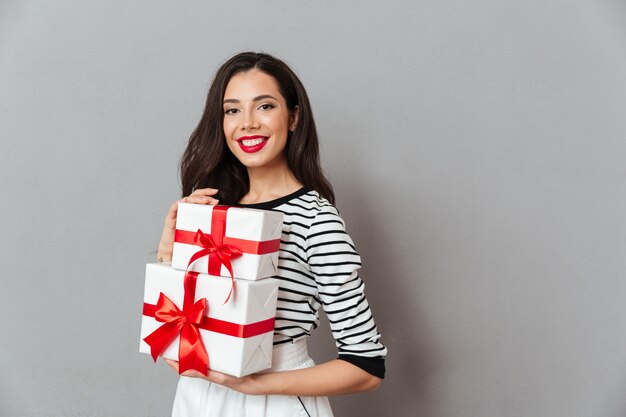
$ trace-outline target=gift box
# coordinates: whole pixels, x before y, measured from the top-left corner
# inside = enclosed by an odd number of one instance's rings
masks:
[[[231,292],[231,278],[176,270],[164,264],[147,264],[146,271],[143,313],[141,331],[140,352],[150,354],[156,362],[158,356],[179,361],[179,373],[189,369],[195,369],[205,374],[208,369],[239,377],[257,372],[271,367],[274,321],[278,289],[278,280],[270,278],[257,281],[236,280],[234,290],[228,302],[224,302]]]
[[[255,280],[276,275],[283,214],[279,212],[244,208],[183,203],[179,203],[172,259],[172,267],[181,270],[187,270],[218,276],[231,276],[242,279]]]

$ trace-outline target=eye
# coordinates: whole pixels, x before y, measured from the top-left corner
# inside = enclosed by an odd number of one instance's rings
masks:
[[[235,114],[236,113],[240,111],[236,108],[229,108],[224,110],[224,114],[229,115]]]
[[[275,106],[271,104],[267,103],[261,105],[257,108],[260,110],[269,110],[274,108]]]

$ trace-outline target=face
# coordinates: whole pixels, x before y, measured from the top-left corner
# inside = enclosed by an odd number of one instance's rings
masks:
[[[254,69],[233,75],[225,90],[223,106],[224,114],[223,124],[224,132],[228,147],[241,163],[250,169],[263,167],[270,168],[286,166],[286,160],[284,151],[287,141],[288,132],[293,130],[297,121],[297,112],[290,112],[275,80],[272,76],[258,70]]]

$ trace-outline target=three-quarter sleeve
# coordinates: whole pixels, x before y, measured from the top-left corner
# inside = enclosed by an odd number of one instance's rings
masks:
[[[365,295],[364,284],[358,273],[361,263],[361,259],[355,248],[352,240],[345,230],[345,225],[334,206],[327,206],[318,212],[310,225],[306,241],[306,251],[309,267],[315,278],[318,290],[318,295],[328,319],[338,349],[339,357],[378,377],[384,377],[384,359],[387,353],[386,347],[380,343],[380,334],[377,329],[371,310]]]

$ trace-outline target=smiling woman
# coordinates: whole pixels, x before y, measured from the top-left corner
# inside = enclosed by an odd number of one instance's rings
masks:
[[[276,176],[294,179],[287,166],[285,151],[288,136],[296,128],[298,117],[298,110],[297,105],[293,110],[289,109],[276,81],[272,76],[256,69],[252,69],[238,74],[232,77],[225,91],[223,130],[228,147],[241,163],[247,167],[248,174],[257,176],[261,178],[267,178],[265,174],[275,173]]]
[[[250,52],[237,55],[221,66],[210,88],[204,113],[190,140],[181,162],[183,197],[181,201],[199,204],[217,204],[218,199],[225,204],[279,211],[284,214],[277,278],[280,282],[273,343],[272,368],[266,372],[238,378],[211,371],[205,376],[196,371],[186,371],[180,379],[174,404],[173,416],[333,416],[327,396],[371,390],[377,388],[384,376],[386,349],[379,341],[380,337],[364,293],[364,285],[359,276],[360,258],[334,205],[334,194],[320,167],[317,133],[307,95],[300,81],[286,64],[270,55]],[[318,324],[320,308],[327,314],[338,350],[338,358],[316,366],[307,354],[306,341]],[[178,202],[174,202],[167,213],[158,253],[159,260],[164,263],[171,259]],[[175,369],[179,368],[175,361],[167,361]]]
[[[289,172],[299,183],[316,190],[333,205],[334,194],[331,186],[322,173],[319,157],[319,148],[316,128],[307,93],[300,80],[285,63],[269,55],[246,52],[234,56],[219,68],[209,90],[204,111],[198,125],[192,133],[181,162],[182,195],[189,196],[194,190],[210,187],[218,190],[214,196],[225,204],[237,204],[246,196],[246,202],[250,202],[250,182],[247,167],[235,156],[227,142],[228,133],[237,126],[230,128],[229,118],[234,115],[236,121],[247,121],[241,117],[251,117],[238,112],[245,110],[237,106],[246,105],[251,108],[249,98],[259,98],[259,108],[254,112],[258,115],[280,100],[285,104],[281,112],[287,111],[295,124],[284,131],[290,139],[285,142],[284,154]],[[237,77],[250,83],[253,77],[265,82],[263,86],[271,88],[267,91],[259,85],[256,89],[260,93],[237,92],[238,96],[227,96],[226,91],[228,87],[234,92]],[[272,95],[276,102],[263,101],[263,95]],[[253,73],[263,74],[264,78],[245,76]],[[259,117],[247,122],[260,123]],[[257,132],[238,135],[263,135]],[[277,136],[273,139],[287,139]],[[224,112],[232,107],[231,112]]]

